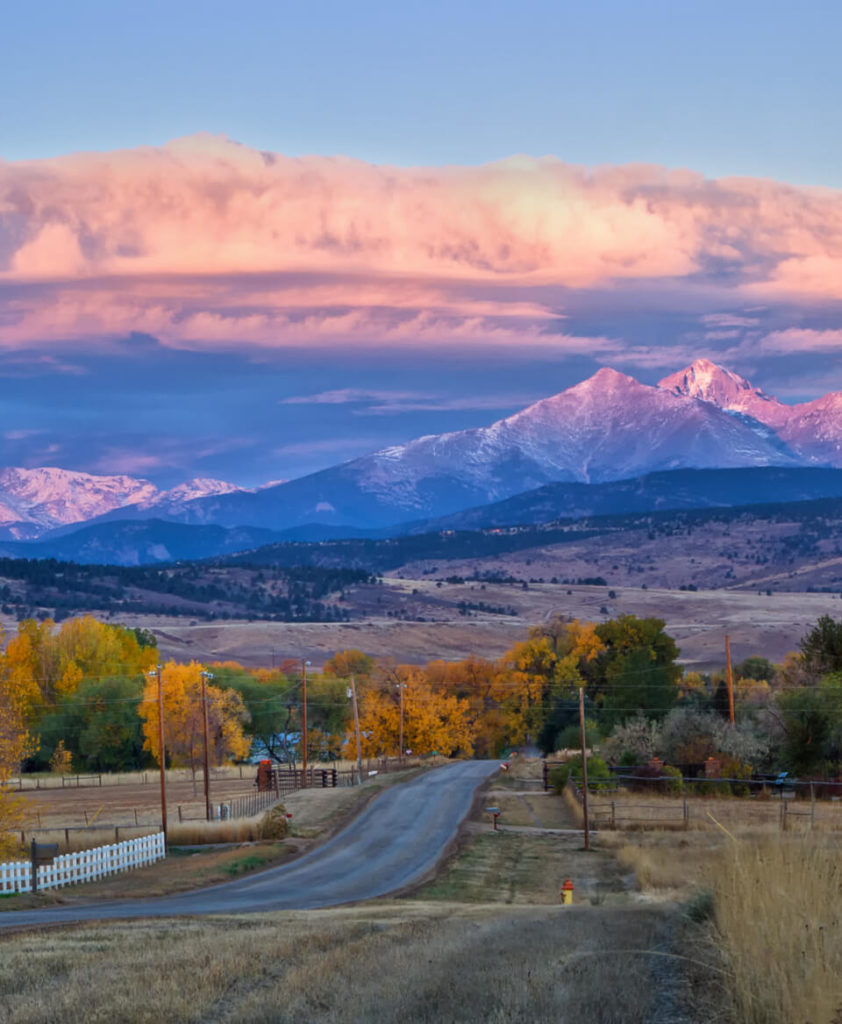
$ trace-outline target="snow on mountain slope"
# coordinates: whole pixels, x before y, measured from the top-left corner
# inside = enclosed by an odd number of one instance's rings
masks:
[[[587,380],[487,427],[423,437],[254,494],[225,495],[191,502],[179,517],[189,522],[263,526],[278,530],[309,522],[381,527],[407,519],[438,515],[504,498],[554,481],[604,482],[672,468],[720,468],[795,464],[795,460],[778,439],[754,420],[746,421],[707,402],[644,384],[606,367]]]
[[[769,427],[803,464],[842,466],[842,392],[830,393],[810,402],[792,405],[786,405],[756,389],[745,379],[705,359],[699,359],[686,368],[661,380],[658,386],[676,394],[697,398],[729,412],[746,415]]]
[[[549,481],[572,480],[598,482],[635,476],[641,473],[670,468],[786,464],[792,462],[788,454],[733,418],[721,415],[707,403],[691,400],[645,384],[605,367],[589,379],[553,397],[544,399],[489,427],[423,438],[355,461],[361,472],[360,485],[369,491],[396,487],[411,501],[420,479],[445,472],[471,482],[494,498],[524,483],[531,487]]]
[[[161,491],[149,481],[124,475],[103,476],[51,467],[33,468],[8,467],[0,469],[0,526],[5,526],[10,536],[31,538],[56,527],[88,521],[118,508],[150,510],[160,508],[167,511],[180,508],[185,502],[215,494],[228,493],[236,489],[234,485],[210,479],[194,479],[167,491]]]
[[[676,394],[696,398],[728,411],[737,412],[751,417],[777,431],[786,424],[791,415],[793,407],[785,405],[773,397],[768,396],[741,376],[703,358],[694,361],[690,366],[661,380],[657,386]]]
[[[422,437],[298,479],[248,490],[212,479],[193,479],[166,492],[133,477],[97,477],[57,469],[0,471],[0,524],[8,524],[7,533],[31,537],[51,527],[91,520],[164,518],[185,523],[286,529],[312,523],[369,528],[443,515],[507,498],[553,482],[605,483],[675,469],[721,469],[747,467],[817,465],[842,466],[842,394],[830,395],[799,406],[786,406],[755,388],[747,380],[704,359],[650,387],[607,367],[588,379],[486,427]]]

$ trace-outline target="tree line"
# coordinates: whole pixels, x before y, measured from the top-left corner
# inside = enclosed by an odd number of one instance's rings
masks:
[[[308,756],[311,761],[356,756],[349,687],[352,675],[358,694],[363,758],[401,753],[494,757],[531,742],[545,754],[579,745],[578,690],[584,689],[589,743],[614,763],[641,764],[654,757],[683,766],[716,757],[735,775],[778,768],[817,778],[837,775],[842,757],[842,623],[824,616],[780,666],[758,655],[734,666],[736,722],[731,725],[725,672],[706,674],[681,670],[678,647],[660,619],[625,615],[595,624],[557,617],[532,629],[497,660],[478,657],[411,665],[353,650],[339,651],[307,678]],[[117,771],[147,768],[159,763],[156,668],[160,659],[153,634],[84,617],[61,623],[22,621],[0,656],[0,784],[19,770]],[[293,764],[302,757],[302,663],[288,662],[276,669],[248,669],[233,661],[204,665],[171,661],[162,665],[167,764],[196,768],[203,756],[202,672],[206,669],[211,763],[220,764],[257,754]],[[0,828],[14,818],[14,801],[7,792],[0,800]]]

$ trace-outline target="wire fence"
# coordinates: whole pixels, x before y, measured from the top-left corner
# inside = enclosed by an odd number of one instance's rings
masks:
[[[715,827],[772,829],[782,831],[803,831],[807,830],[842,831],[842,799],[836,795],[837,782],[818,780],[775,785],[774,780],[716,779],[688,778],[664,775],[645,778],[630,776],[613,776],[588,780],[588,800],[590,825],[598,829],[683,829]],[[579,804],[584,803],[580,779],[570,775],[566,787]]]
[[[8,788],[18,792],[139,785],[158,785],[160,780],[160,771],[155,769],[145,771],[108,773],[25,774],[10,778]],[[235,779],[247,779],[254,776],[255,766],[247,764],[229,765],[211,769],[211,778],[228,780]],[[202,774],[200,770],[193,770],[189,768],[165,769],[166,782],[176,782],[193,781]]]

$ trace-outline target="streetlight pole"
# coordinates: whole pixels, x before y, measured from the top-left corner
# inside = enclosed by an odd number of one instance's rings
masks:
[[[307,667],[311,664],[309,660],[302,659],[302,788],[306,788],[307,784],[307,671]]]
[[[209,750],[209,727],[208,714],[207,681],[213,679],[212,673],[202,670],[200,674],[202,683],[203,726],[204,740],[204,786],[206,809],[206,821],[212,821],[212,809],[210,799]]]
[[[168,826],[167,815],[166,792],[165,759],[163,688],[161,666],[159,663],[155,669],[148,672],[150,677],[157,677],[158,707],[159,747],[160,782],[160,793],[162,828],[164,835],[164,845],[166,849]]]

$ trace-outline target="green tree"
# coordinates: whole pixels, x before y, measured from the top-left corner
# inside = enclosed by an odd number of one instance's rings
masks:
[[[83,681],[75,692],[59,699],[55,707],[45,715],[39,726],[40,746],[34,761],[38,767],[47,768],[60,742],[72,755],[74,764],[89,771],[123,771],[140,769],[150,761],[143,749],[144,740],[137,705],[143,695],[144,681],[142,676],[116,676],[105,680],[91,679]]]
[[[292,727],[300,701],[300,679],[290,680],[280,672],[254,674],[243,668],[224,666],[213,666],[213,683],[224,690],[229,689],[237,691],[250,715],[243,728],[255,743],[272,758],[280,762],[288,760],[289,755],[287,735]]]
[[[588,691],[603,713],[601,723],[604,730],[641,712],[655,718],[662,718],[678,700],[681,669],[676,660],[680,652],[671,636],[665,632],[665,621],[652,617],[642,619],[632,615],[624,615],[595,626],[595,632],[604,647],[582,670],[588,679]]]
[[[842,621],[837,622],[828,615],[820,617],[817,623],[802,640],[800,646],[805,668],[815,679],[827,674],[842,671]]]
[[[736,678],[745,679],[751,679],[759,681],[769,681],[773,679],[776,673],[776,666],[765,657],[757,656],[750,656],[734,666],[733,671]]]

